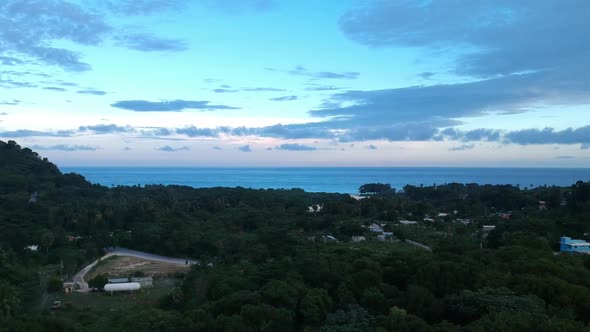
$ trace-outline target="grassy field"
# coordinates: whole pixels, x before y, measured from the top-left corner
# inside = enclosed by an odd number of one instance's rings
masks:
[[[158,300],[171,292],[179,280],[177,279],[158,279],[154,281],[154,287],[150,288],[146,288],[131,294],[127,293],[116,293],[112,295],[104,292],[94,293],[80,293],[66,294],[60,293],[50,295],[46,303],[45,308],[49,310],[54,300],[60,300],[66,302],[71,302],[72,308],[80,309],[89,308],[103,310],[118,310],[132,308],[139,305],[144,307],[156,305]]]

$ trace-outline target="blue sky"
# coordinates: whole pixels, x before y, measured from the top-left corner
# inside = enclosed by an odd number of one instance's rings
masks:
[[[590,157],[590,40],[585,36],[590,26],[585,14],[590,10],[590,2],[534,0],[463,1],[243,0],[5,0],[0,3],[0,140],[13,140],[37,150],[60,165],[301,166],[520,166],[587,167]]]

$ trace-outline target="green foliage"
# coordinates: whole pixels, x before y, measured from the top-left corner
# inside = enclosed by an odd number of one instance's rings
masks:
[[[101,289],[105,288],[104,287],[108,282],[108,276],[104,274],[100,274],[89,280],[88,283],[89,287],[94,288]]]
[[[47,291],[50,292],[57,292],[62,291],[62,289],[63,283],[61,279],[57,277],[52,277],[48,279],[47,284]]]

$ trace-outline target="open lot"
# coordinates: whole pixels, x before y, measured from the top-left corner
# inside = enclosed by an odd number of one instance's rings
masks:
[[[146,276],[151,276],[155,278],[165,278],[173,275],[177,273],[182,273],[186,272],[190,269],[190,265],[181,265],[157,261],[152,261],[140,258],[128,256],[112,256],[98,263],[85,277],[86,280],[90,280],[98,275],[103,274],[114,276],[129,276],[136,272],[141,272]]]

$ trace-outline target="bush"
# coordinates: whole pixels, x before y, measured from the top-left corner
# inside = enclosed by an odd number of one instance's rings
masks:
[[[108,282],[108,278],[106,275],[102,274],[95,277],[88,282],[89,286],[89,287],[103,289],[104,287]]]

